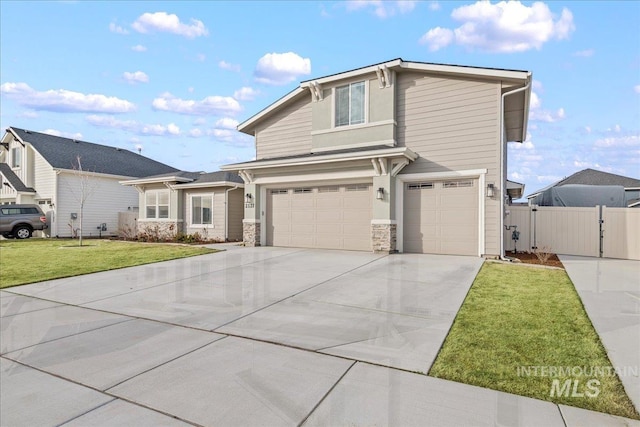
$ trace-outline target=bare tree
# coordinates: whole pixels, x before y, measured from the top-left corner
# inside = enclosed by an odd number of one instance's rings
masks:
[[[79,204],[79,246],[82,246],[83,242],[83,220],[84,208],[87,201],[96,190],[98,185],[92,178],[90,172],[83,169],[81,161],[81,156],[77,155],[76,158],[76,162],[73,166],[73,173],[76,178],[76,182],[69,186],[69,187],[74,198]]]

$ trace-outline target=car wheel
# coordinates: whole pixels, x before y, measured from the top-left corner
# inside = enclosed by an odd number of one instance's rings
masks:
[[[25,239],[31,237],[32,233],[31,229],[29,227],[25,226],[19,226],[14,229],[13,234],[17,239]]]
[[[7,239],[11,239],[14,237],[9,233],[5,233],[1,235],[3,236],[3,237]]]

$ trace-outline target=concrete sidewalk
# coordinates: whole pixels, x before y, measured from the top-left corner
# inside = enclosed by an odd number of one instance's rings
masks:
[[[640,425],[635,421],[425,376],[430,367],[482,262],[481,258],[420,255],[378,255],[369,253],[271,248],[236,248],[221,253],[16,287],[1,291],[0,346],[0,426],[94,425],[203,425],[332,425],[426,425],[531,426]]]
[[[561,255],[560,258],[582,301],[586,311],[606,350],[613,366],[621,372],[620,378],[628,394],[638,411],[640,411],[640,333],[640,261],[570,256]]]

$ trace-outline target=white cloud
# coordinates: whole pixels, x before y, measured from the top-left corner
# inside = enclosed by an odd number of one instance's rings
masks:
[[[152,103],[153,108],[157,110],[166,111],[189,115],[214,115],[233,114],[241,111],[241,107],[237,100],[231,97],[213,96],[207,97],[200,101],[192,100],[185,100],[177,98],[169,93],[165,93],[154,99]]]
[[[202,137],[200,136],[204,135],[203,131],[198,128],[194,128],[190,130],[189,129],[188,136],[195,138]]]
[[[55,136],[69,138],[74,139],[78,139],[78,140],[83,138],[83,134],[76,132],[77,133],[64,132],[54,129],[47,129],[40,132]]]
[[[589,126],[585,126],[584,129],[584,130],[587,134],[591,134],[592,130],[593,129]]]
[[[129,101],[100,94],[85,94],[62,89],[43,91],[36,91],[25,83],[12,83],[8,82],[0,85],[0,92],[9,98],[13,99],[21,105],[37,110],[43,110],[57,112],[87,112],[110,113],[121,113],[130,112],[135,110],[135,105]]]
[[[109,26],[109,30],[114,33],[126,35],[127,34],[129,34],[129,31],[122,27],[114,23],[110,23]]]
[[[640,83],[639,85],[635,85],[634,88],[635,93],[636,93],[640,94]]]
[[[437,11],[441,9],[441,6],[439,2],[437,1],[430,1],[428,6],[431,11]]]
[[[254,73],[258,82],[273,85],[283,85],[291,82],[297,79],[301,75],[307,75],[311,73],[311,60],[308,58],[303,58],[292,52],[285,53],[269,53],[260,58],[258,62]]]
[[[90,115],[86,117],[86,121],[91,124],[98,127],[111,128],[123,130],[142,135],[166,136],[169,135],[180,135],[180,128],[172,122],[167,125],[157,124],[148,124],[140,123],[134,120],[119,120],[112,116]]]
[[[566,114],[564,108],[560,108],[555,111],[546,110],[542,108],[542,102],[540,98],[535,91],[531,91],[530,101],[529,120],[534,121],[538,121],[551,123],[559,121],[565,118]],[[539,83],[539,84],[541,88],[541,83]]]
[[[488,1],[478,1],[473,4],[459,7],[453,10],[451,17],[462,24],[453,30],[438,27],[430,30],[420,39],[420,43],[427,44],[432,51],[438,50],[452,43],[474,50],[501,53],[523,52],[532,49],[541,49],[544,44],[552,39],[566,39],[575,30],[572,13],[565,7],[557,19],[544,2],[535,2],[530,6],[524,5],[518,1],[503,1],[493,4]],[[453,31],[453,36],[449,39],[449,31]]]
[[[552,175],[539,175],[536,177],[538,182],[543,183],[551,183],[556,182],[564,178],[564,176]]]
[[[582,57],[590,57],[594,55],[595,51],[594,49],[586,49],[584,50],[578,51],[573,53],[573,56]]]
[[[193,122],[194,125],[197,126],[202,125],[206,123],[206,119],[202,117],[197,117]]]
[[[223,60],[220,60],[218,64],[219,68],[225,69],[230,71],[239,72],[241,69],[240,65],[236,64],[229,63]]]
[[[146,83],[150,80],[147,74],[141,71],[137,71],[135,72],[124,72],[122,77],[126,80],[125,81],[131,84],[142,83]]]
[[[235,91],[233,97],[238,100],[245,101],[250,101],[254,99],[260,92],[250,87],[243,87]]]
[[[236,130],[237,127],[239,123],[237,120],[230,118],[224,118],[217,120],[214,126],[214,127],[222,129]]]
[[[346,2],[346,7],[348,11],[360,10],[362,9],[373,10],[373,13],[378,17],[382,19],[392,16],[398,13],[402,14],[410,12],[415,8],[416,1],[404,0],[399,1],[381,0],[350,0]]]
[[[206,55],[201,53],[200,53],[196,55],[196,59],[200,62],[204,62],[206,59]]]
[[[628,136],[616,137],[608,137],[599,139],[595,141],[594,146],[601,148],[631,148],[640,147],[640,135],[626,135]]]
[[[144,52],[148,49],[144,46],[139,44],[137,45],[133,46],[132,45],[131,50],[138,52]]]
[[[177,15],[164,12],[158,12],[154,13],[145,13],[138,18],[132,25],[133,29],[140,33],[161,32],[165,32],[179,35],[191,38],[208,35],[208,31],[203,22],[192,18],[189,24],[182,23]]]
[[[437,27],[431,29],[421,37],[420,42],[422,44],[427,44],[430,51],[436,51],[440,49],[449,45],[454,39],[454,33],[452,30],[445,28]]]

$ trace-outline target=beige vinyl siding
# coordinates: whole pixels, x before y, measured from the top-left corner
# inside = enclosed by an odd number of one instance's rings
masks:
[[[87,237],[98,236],[97,226],[103,223],[107,223],[107,231],[101,235],[116,235],[118,227],[118,212],[123,212],[138,205],[138,192],[133,188],[120,185],[117,178],[96,177],[92,176],[89,184],[95,189],[85,202],[83,224],[84,231],[83,236]],[[80,203],[74,194],[79,195],[79,178],[72,173],[62,172],[58,177],[58,199],[56,203],[56,209],[57,235],[61,237],[71,237],[71,230],[69,226],[71,212],[80,214]],[[74,227],[79,228],[79,218],[75,222]]]
[[[312,115],[311,101],[309,93],[304,93],[300,98],[294,101],[257,126],[256,133],[256,147],[257,159],[261,159],[308,153],[311,151],[311,137]]]
[[[191,234],[197,233],[206,238],[224,240],[225,236],[225,187],[219,187],[214,189],[210,188],[193,190],[184,190],[185,222],[185,234]],[[212,225],[202,225],[192,224],[192,204],[191,200],[192,196],[205,196],[212,195],[213,199]]]
[[[399,146],[406,146],[421,156],[414,162],[403,169],[402,174],[428,173],[480,169],[487,169],[486,183],[494,183],[499,189],[499,107],[501,86],[500,82],[492,82],[436,77],[419,73],[397,73],[397,142]],[[499,199],[486,199],[485,208],[485,254],[494,255],[499,254]]]
[[[34,182],[33,187],[37,190],[37,199],[51,199],[55,204],[55,172],[49,163],[48,164],[39,153],[35,152],[33,165],[34,171]]]
[[[244,215],[244,198],[243,187],[229,192],[228,197],[228,239],[231,241],[241,241],[243,237],[243,227],[242,222]]]

